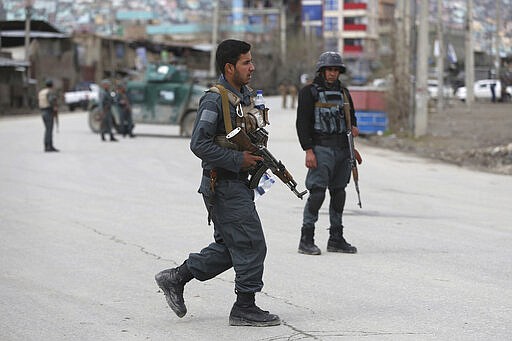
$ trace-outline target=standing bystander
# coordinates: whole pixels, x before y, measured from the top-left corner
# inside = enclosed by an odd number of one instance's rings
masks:
[[[45,82],[46,87],[39,91],[38,96],[38,105],[42,112],[42,118],[45,126],[44,143],[44,152],[56,152],[60,151],[53,146],[53,128],[54,122],[57,118],[58,112],[58,102],[57,95],[53,88],[53,81],[49,79]]]

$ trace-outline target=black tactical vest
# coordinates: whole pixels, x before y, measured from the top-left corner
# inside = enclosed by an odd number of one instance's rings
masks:
[[[341,88],[338,90],[328,90],[317,84],[313,83],[312,89],[313,95],[316,100],[315,104],[314,121],[314,133],[321,135],[346,134],[346,126],[343,108],[343,94]]]

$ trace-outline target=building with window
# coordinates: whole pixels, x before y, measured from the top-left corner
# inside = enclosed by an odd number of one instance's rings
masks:
[[[366,83],[371,73],[371,65],[378,57],[380,28],[379,24],[380,16],[385,13],[389,14],[389,9],[386,5],[394,4],[394,0],[302,0],[303,26],[324,39],[324,50],[340,51],[351,74],[351,84],[362,84]]]

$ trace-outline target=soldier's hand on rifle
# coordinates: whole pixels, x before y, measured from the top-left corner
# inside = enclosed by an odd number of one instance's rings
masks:
[[[255,165],[259,161],[263,161],[263,157],[255,155],[248,151],[244,151],[243,154],[242,170],[243,169],[248,169]]]
[[[313,149],[307,149],[306,152],[305,165],[308,169],[311,168],[317,168],[317,161],[316,156],[313,151]]]
[[[352,134],[355,138],[356,137],[359,135],[359,131],[358,127],[354,126],[352,126]]]

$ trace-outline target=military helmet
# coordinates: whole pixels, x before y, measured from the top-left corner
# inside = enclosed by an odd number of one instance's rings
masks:
[[[53,85],[53,81],[51,79],[47,79],[45,82],[45,85],[48,87],[52,87]]]
[[[316,72],[320,72],[320,70],[324,67],[337,67],[339,68],[341,73],[345,73],[346,67],[344,63],[340,54],[336,52],[328,51],[330,52],[325,52],[320,55],[317,62],[316,67]]]

